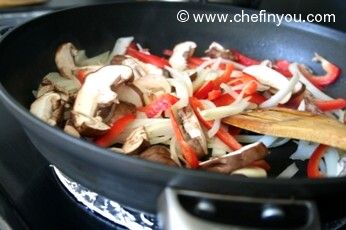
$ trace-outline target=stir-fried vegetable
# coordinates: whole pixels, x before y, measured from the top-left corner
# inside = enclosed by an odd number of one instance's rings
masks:
[[[341,69],[336,65],[316,54],[314,60],[320,62],[326,73],[321,76],[315,75],[304,65],[283,59],[259,61],[234,49],[229,49],[213,41],[202,56],[195,55],[197,44],[192,41],[181,42],[164,50],[162,57],[154,54],[148,49],[135,42],[135,37],[124,37],[116,40],[112,51],[106,51],[94,57],[86,57],[86,50],[79,50],[71,43],[64,43],[57,50],[55,60],[59,73],[49,73],[43,79],[35,94],[36,99],[30,107],[32,114],[51,125],[59,127],[69,134],[92,142],[101,147],[125,154],[175,167],[183,167],[210,171],[227,174],[240,174],[250,177],[265,177],[269,175],[280,177],[294,177],[299,170],[295,162],[290,165],[278,175],[271,175],[271,171],[276,165],[269,165],[266,160],[271,149],[279,147],[292,140],[297,143],[297,150],[289,157],[295,161],[307,161],[307,177],[325,177],[346,175],[346,161],[341,150],[346,150],[346,133],[345,118],[346,98],[333,98],[323,92],[323,87],[330,85],[340,78]]]

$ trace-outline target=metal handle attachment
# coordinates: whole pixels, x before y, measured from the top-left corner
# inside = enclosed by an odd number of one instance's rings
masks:
[[[211,194],[207,193],[168,188],[159,196],[158,211],[158,220],[161,229],[171,230],[176,229],[182,230],[186,229],[193,230],[208,230],[215,229],[219,230],[234,229],[311,229],[316,230],[320,229],[320,225],[318,213],[316,206],[313,201],[286,199],[266,199],[224,195]]]

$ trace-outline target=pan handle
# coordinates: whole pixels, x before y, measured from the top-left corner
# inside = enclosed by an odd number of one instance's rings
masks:
[[[158,219],[160,229],[172,230],[177,229],[181,230],[186,229],[208,230],[213,229],[221,230],[232,229],[306,229],[317,230],[321,228],[317,208],[314,202],[305,200],[283,199],[266,199],[214,194],[176,189],[172,188],[166,188],[160,196],[158,203]]]

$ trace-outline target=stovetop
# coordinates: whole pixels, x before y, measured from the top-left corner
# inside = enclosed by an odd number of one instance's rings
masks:
[[[90,209],[82,202],[75,199],[54,172],[54,169],[49,164],[31,143],[17,121],[8,113],[0,102],[0,128],[1,132],[0,141],[1,150],[0,151],[0,229],[5,229],[10,226],[14,229],[122,229],[132,228],[125,222],[131,220],[137,223],[139,222],[143,229],[153,229],[157,228],[155,215],[144,216],[141,212],[120,206],[115,205],[118,209],[113,212],[118,221],[112,221],[103,217]],[[18,8],[18,10],[10,10],[0,13],[0,36],[11,28],[27,20],[60,8],[62,7],[53,4],[57,1],[51,1],[52,6],[29,8],[35,11],[28,11],[23,8]],[[346,221],[343,219],[328,223],[325,223],[323,228],[328,229],[341,229],[341,227]],[[86,189],[81,186],[77,190]],[[142,216],[147,223],[143,222]],[[78,1],[71,1],[72,4]],[[97,1],[90,1],[94,3]]]

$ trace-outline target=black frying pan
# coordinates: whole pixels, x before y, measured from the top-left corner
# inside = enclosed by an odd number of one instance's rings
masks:
[[[284,24],[278,27],[270,23],[195,23],[191,22],[181,23],[176,20],[176,13],[182,9],[188,10],[190,14],[207,12],[230,13],[240,13],[241,8],[179,3],[120,3],[114,4],[82,7],[58,12],[35,19],[15,29],[1,40],[0,47],[0,70],[1,88],[0,97],[6,106],[21,123],[34,144],[46,158],[70,177],[91,189],[128,206],[154,213],[157,209],[158,198],[161,193],[160,211],[175,202],[186,208],[195,206],[202,197],[210,197],[205,200],[224,199],[228,200],[214,204],[223,205],[226,213],[236,209],[233,215],[240,213],[248,218],[245,223],[235,223],[224,217],[209,213],[205,218],[215,218],[222,222],[226,219],[228,224],[257,225],[267,207],[273,207],[287,215],[269,216],[268,223],[272,225],[297,227],[289,224],[295,222],[302,226],[311,224],[315,217],[311,218],[310,214],[315,214],[315,201],[323,219],[344,214],[340,204],[346,193],[346,182],[345,178],[311,180],[307,179],[252,179],[170,167],[145,161],[108,151],[67,135],[55,128],[48,126],[30,114],[27,109],[33,100],[32,90],[36,89],[43,76],[55,69],[54,54],[59,44],[69,41],[74,43],[79,48],[88,50],[90,56],[105,50],[111,49],[117,37],[132,35],[146,47],[150,47],[154,53],[161,53],[163,49],[168,48],[181,41],[192,40],[198,44],[200,50],[204,50],[214,40],[228,47],[234,47],[251,56],[261,59],[269,59],[284,58],[308,64],[315,69],[320,69],[310,61],[314,52],[319,52],[345,70],[346,34],[315,25],[302,23]],[[287,157],[296,147],[292,144],[272,151],[271,163],[281,170],[287,165]],[[327,90],[332,96],[345,97],[345,76],[341,76],[337,83]],[[180,190],[186,190],[236,196],[226,198],[222,196],[211,197],[205,194],[187,193]],[[301,211],[292,213],[292,208]],[[300,216],[303,222],[295,221]],[[165,188],[175,188],[165,192]],[[170,212],[162,212],[168,217]],[[2,131],[2,135],[6,135],[6,131]],[[275,222],[270,222],[271,217]]]

